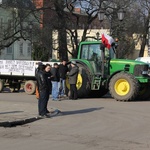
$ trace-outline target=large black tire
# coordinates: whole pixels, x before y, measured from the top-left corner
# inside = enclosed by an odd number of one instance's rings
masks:
[[[0,79],[0,92],[2,92],[4,87],[4,81]]]
[[[27,81],[26,81],[24,86],[24,90],[27,94],[31,95],[35,93],[36,89],[36,82],[31,80]]]
[[[146,100],[150,99],[150,84],[146,83],[141,83],[140,85],[140,89],[138,95],[136,99],[139,100]]]
[[[77,64],[79,68],[78,78],[76,86],[77,86],[78,94],[78,98],[82,98],[89,97],[90,95],[90,90],[91,92],[90,85],[90,79],[88,70],[84,69],[86,68],[84,67],[80,64]],[[70,88],[70,87],[68,83],[68,79],[66,79],[66,94],[67,96]]]
[[[112,77],[109,84],[109,90],[112,97],[119,101],[129,101],[133,100],[137,97],[139,90],[139,84],[137,80],[135,79],[133,75],[123,72],[121,72],[117,74]]]

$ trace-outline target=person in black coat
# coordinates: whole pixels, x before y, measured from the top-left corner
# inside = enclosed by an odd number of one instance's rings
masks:
[[[65,87],[66,75],[68,71],[69,71],[67,66],[66,63],[67,63],[66,60],[63,60],[61,64],[59,66],[59,73],[60,77],[59,88],[59,95],[60,97],[64,97],[65,93]]]
[[[39,93],[38,106],[39,115],[43,117],[51,117],[47,114],[49,113],[47,107],[48,102],[49,98],[49,90],[48,79],[46,74],[45,65],[40,65],[39,68],[38,72],[36,72],[36,77],[38,89]]]
[[[52,68],[50,64],[46,64],[46,65],[45,69],[48,80],[49,90],[49,94],[51,94],[52,88],[51,77],[52,79],[51,68]]]
[[[51,80],[52,84],[52,100],[56,101],[60,100],[58,98],[59,94],[58,96],[59,93],[58,88],[58,84],[60,80],[59,70],[58,66],[59,67],[57,63],[54,63],[54,67],[52,67],[51,72],[52,76]]]
[[[70,90],[70,95],[69,99],[77,100],[76,99],[78,98],[77,91],[77,87],[76,86],[79,69],[78,66],[77,66],[75,61],[71,61],[71,68],[69,72],[70,73],[67,73],[69,78]]]

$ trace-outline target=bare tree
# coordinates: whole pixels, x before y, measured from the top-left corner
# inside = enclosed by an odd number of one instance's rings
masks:
[[[139,0],[138,3],[138,11],[140,15],[140,20],[142,20],[143,29],[141,33],[142,35],[142,42],[139,54],[139,57],[143,57],[145,48],[145,46],[147,43],[147,37],[149,28],[150,16],[150,1],[146,0]]]
[[[30,12],[33,8],[33,6],[31,2],[30,1],[26,1],[24,4],[25,1],[13,0],[6,0],[8,1],[3,1],[1,5],[0,6],[1,11],[6,11],[8,14],[10,18],[11,19],[7,22],[3,22],[1,25],[1,29],[0,44],[0,50],[1,50],[6,47],[8,47],[15,42],[15,41],[21,39],[19,38],[25,39],[29,38],[28,34],[27,34],[29,31],[26,20],[30,18]]]

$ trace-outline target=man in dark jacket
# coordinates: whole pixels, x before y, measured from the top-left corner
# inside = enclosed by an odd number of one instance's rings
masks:
[[[51,65],[50,64],[46,64],[46,68],[45,69],[48,80],[49,90],[49,94],[51,94],[52,89],[51,76],[52,78],[51,69]]]
[[[59,66],[59,73],[60,77],[59,88],[59,95],[60,97],[64,97],[65,91],[65,87],[66,75],[68,71],[68,68],[66,64],[66,60],[63,60],[61,64]]]
[[[36,74],[37,83],[39,94],[38,107],[39,115],[43,117],[51,117],[47,114],[48,112],[47,107],[49,96],[49,90],[48,79],[46,75],[45,69],[45,65],[41,65],[39,68],[38,72]]]
[[[78,71],[79,71],[78,66],[77,66],[75,61],[71,61],[71,69],[68,74],[70,87],[70,95],[69,99],[77,100],[76,99],[78,98],[77,93],[77,89],[76,85],[77,81]]]
[[[54,67],[52,67],[51,72],[52,76],[51,80],[52,84],[52,100],[56,101],[60,100],[58,98],[59,91],[58,90],[58,83],[60,80],[59,70],[58,65],[57,63],[54,63]]]

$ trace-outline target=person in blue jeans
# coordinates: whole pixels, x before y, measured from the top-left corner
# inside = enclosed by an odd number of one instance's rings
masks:
[[[56,101],[60,100],[58,98],[59,95],[58,84],[60,80],[59,70],[58,66],[59,67],[57,63],[54,63],[54,65],[51,70],[51,74],[52,74],[51,78],[52,86],[52,100]]]
[[[59,94],[60,98],[63,97],[64,97],[65,93],[65,87],[66,75],[69,70],[66,64],[67,63],[66,60],[62,60],[62,62],[59,66],[59,73],[60,77],[59,88]]]

